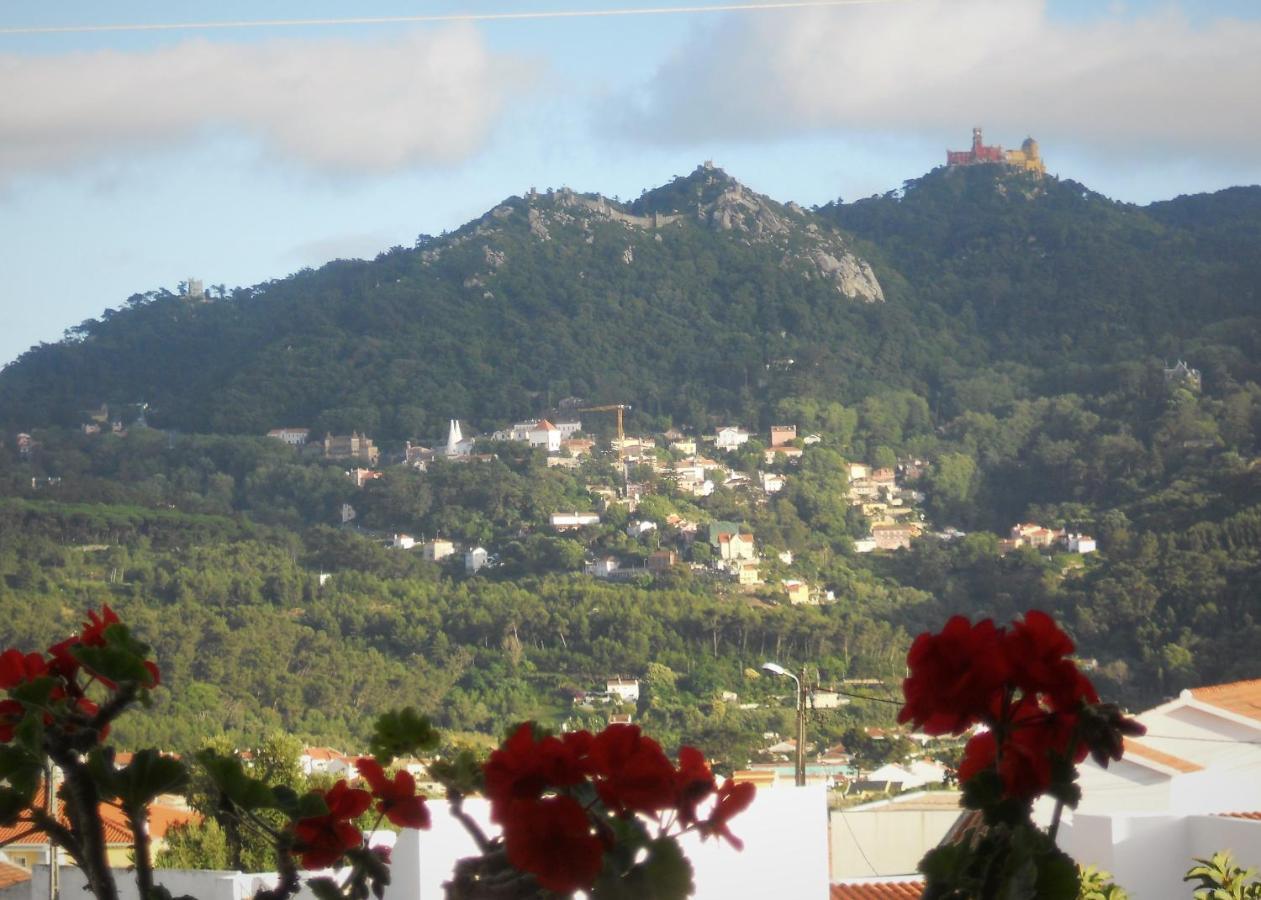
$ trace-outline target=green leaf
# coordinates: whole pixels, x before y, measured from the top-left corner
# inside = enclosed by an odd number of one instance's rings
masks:
[[[234,757],[222,756],[210,750],[202,750],[196,757],[217,789],[234,804],[244,810],[253,810],[267,808],[278,808],[278,800],[271,788],[263,782],[245,774],[240,760]]]
[[[72,656],[94,674],[117,683],[129,682],[148,683],[151,676],[144,665],[145,657],[134,653],[129,648],[108,645],[101,647],[89,647],[80,645],[70,648]]]
[[[44,714],[36,709],[27,713],[15,729],[14,734],[14,744],[20,747],[30,754],[42,759],[43,751],[44,726],[43,722]]]
[[[14,778],[22,779],[27,770],[32,770],[37,778],[42,773],[43,767],[40,758],[23,747],[15,745],[0,745],[0,781],[12,783]]]
[[[453,758],[434,762],[429,766],[430,776],[449,790],[462,794],[472,793],[481,790],[483,783],[482,766],[477,756],[469,750],[460,750]]]
[[[440,737],[428,718],[421,715],[410,707],[404,709],[387,712],[378,718],[369,746],[372,754],[381,765],[386,766],[397,757],[411,755],[436,748]]]
[[[188,772],[183,763],[176,759],[162,755],[152,749],[145,749],[135,753],[128,765],[119,771],[116,777],[118,788],[117,793],[125,808],[138,809],[162,794],[179,792],[185,788],[188,782]]]
[[[32,797],[22,792],[9,787],[0,787],[0,825],[10,825],[14,823],[19,815],[30,805]]]
[[[645,874],[647,884],[654,900],[676,900],[690,896],[694,892],[693,867],[684,855],[676,839],[669,837],[655,839],[650,845],[648,857],[641,865]]]
[[[970,829],[958,843],[938,846],[927,852],[920,861],[917,869],[925,876],[926,884],[932,886],[948,886],[958,884],[971,861],[969,848],[974,830]]]
[[[41,677],[36,679],[22,683],[10,689],[9,696],[27,707],[46,708],[51,705],[51,696],[57,682],[51,677]]]
[[[306,880],[305,885],[315,896],[319,900],[342,900],[342,894],[339,886],[333,879],[325,877]]]

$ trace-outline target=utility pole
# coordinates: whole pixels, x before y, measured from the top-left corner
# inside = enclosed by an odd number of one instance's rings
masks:
[[[798,686],[797,725],[795,781],[796,786],[801,787],[805,786],[806,781],[805,774],[806,699],[807,695],[806,670],[803,665]]]
[[[58,820],[57,809],[57,777],[58,771],[55,764],[49,759],[46,770],[46,812],[53,821]],[[56,843],[49,837],[49,900],[59,900],[60,893],[59,882],[59,849]]]

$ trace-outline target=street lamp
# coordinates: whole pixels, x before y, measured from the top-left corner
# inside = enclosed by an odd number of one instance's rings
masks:
[[[785,676],[790,678],[795,682],[796,690],[797,732],[796,743],[795,784],[800,787],[805,785],[805,696],[801,679],[790,671],[773,662],[765,662],[761,668],[775,676]],[[802,678],[806,675],[803,667]]]

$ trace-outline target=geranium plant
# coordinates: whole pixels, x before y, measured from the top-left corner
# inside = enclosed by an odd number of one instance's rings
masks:
[[[908,653],[909,676],[904,681],[905,704],[898,717],[932,735],[973,733],[966,745],[958,771],[964,806],[980,814],[958,841],[931,850],[921,862],[928,898],[1076,898],[1079,886],[1077,866],[1054,843],[1063,807],[1075,807],[1080,798],[1076,765],[1090,755],[1103,767],[1122,756],[1124,735],[1143,735],[1144,726],[1122,715],[1117,705],[1101,703],[1097,691],[1071,658],[1075,644],[1049,615],[1034,609],[1004,629],[987,619],[974,623],[959,615],[950,619],[941,632],[919,634]],[[1038,829],[1032,818],[1034,800],[1046,794],[1057,801],[1049,830]]]
[[[584,890],[599,898],[685,897],[693,891],[692,872],[676,838],[685,831],[721,837],[739,848],[726,823],[751,802],[754,788],[728,781],[720,787],[700,751],[684,746],[675,765],[656,742],[631,725],[615,725],[598,734],[576,732],[554,737],[525,722],[483,766],[467,753],[433,766],[433,774],[447,787],[452,815],[468,829],[481,853],[459,863],[446,889],[452,898],[555,896]],[[40,654],[11,649],[0,655],[0,825],[26,825],[25,833],[42,832],[77,864],[96,898],[115,900],[119,891],[107,855],[102,803],[122,809],[132,832],[135,880],[141,900],[170,897],[155,881],[147,829],[149,805],[160,795],[185,791],[191,778],[184,762],[149,749],[135,753],[126,766],[115,765],[115,753],[104,742],[114,721],[160,686],[160,674],[148,651],[108,607],[90,614],[80,633]],[[387,773],[394,758],[435,749],[439,739],[428,720],[409,709],[384,715],[376,724],[369,755],[356,760],[358,780],[304,793],[252,777],[239,758],[203,751],[194,759],[212,786],[212,814],[238,849],[245,832],[263,836],[274,849],[278,881],[255,900],[281,900],[296,895],[304,884],[319,898],[381,898],[390,878],[388,850],[369,846],[360,823],[365,814],[404,828],[429,828],[431,813],[409,772]],[[489,837],[463,809],[465,796],[484,791],[500,834]],[[54,768],[63,778],[54,803],[41,790]]]

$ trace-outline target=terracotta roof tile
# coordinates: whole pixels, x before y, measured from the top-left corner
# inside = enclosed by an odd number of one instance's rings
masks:
[[[1203,766],[1141,744],[1129,739],[1124,739],[1124,753],[1185,773],[1189,773],[1203,770]]]
[[[1261,811],[1252,811],[1248,812],[1234,812],[1218,814],[1224,817],[1235,818],[1248,820],[1261,821]]]
[[[832,884],[830,890],[830,900],[900,900],[900,898],[921,898],[924,886],[921,881],[886,881],[840,884]]]
[[[161,839],[172,826],[195,820],[200,820],[200,815],[193,811],[153,803],[150,808],[149,832],[152,839]],[[124,814],[119,808],[110,804],[102,803],[100,808],[107,845],[132,844],[132,835]],[[11,825],[0,827],[0,846],[9,844],[42,845],[49,843],[46,835],[36,831],[29,819],[19,819]],[[43,809],[45,803],[43,787],[37,792],[36,805]],[[66,823],[64,814],[58,817]]]
[[[1214,706],[1235,714],[1257,720],[1261,720],[1261,679],[1256,679],[1190,689],[1190,693],[1195,700]]]
[[[30,881],[31,877],[31,873],[22,867],[4,862],[0,862],[0,889],[8,888],[12,886]]]

